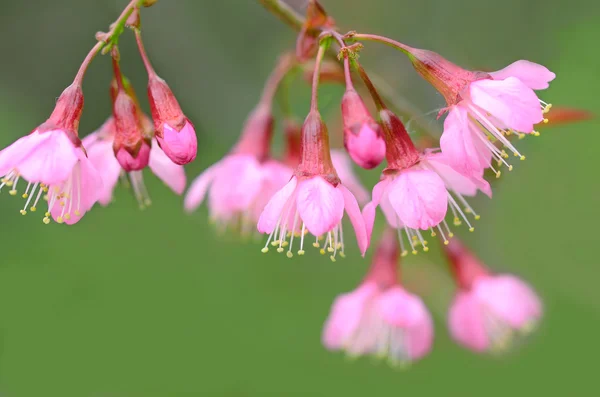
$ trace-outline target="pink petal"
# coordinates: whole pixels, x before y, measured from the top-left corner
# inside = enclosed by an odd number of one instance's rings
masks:
[[[469,196],[475,196],[479,189],[491,198],[492,194],[490,184],[484,179],[482,175],[473,175],[467,176],[457,171],[451,166],[449,161],[443,153],[438,153],[427,156],[426,162],[445,182],[447,189],[462,195]]]
[[[349,129],[345,129],[344,140],[344,144],[351,158],[361,167],[367,169],[371,169],[378,166],[382,162],[385,157],[386,151],[385,141],[379,132],[374,129],[377,125],[366,122],[359,127],[360,128],[356,134]]]
[[[490,277],[480,278],[475,284],[473,288],[474,293],[483,305],[491,309],[495,314],[515,328],[519,329],[538,319],[542,313],[542,305],[540,300],[531,287],[516,277],[509,275],[501,275]]]
[[[389,193],[390,200],[393,207],[402,223],[410,228],[426,230],[437,225],[442,221],[446,214],[448,203],[447,191],[443,181],[435,172],[431,171],[411,168],[400,173],[390,184]]]
[[[293,177],[285,186],[274,195],[265,207],[258,222],[257,228],[259,232],[268,234],[272,233],[279,221],[283,216],[282,212],[292,197],[296,189],[298,182],[297,178]]]
[[[181,195],[185,189],[186,183],[186,177],[184,167],[176,164],[171,161],[155,141],[154,141],[151,149],[149,161],[149,166],[153,173],[167,185],[174,193]]]
[[[90,134],[83,140],[83,144],[87,152],[89,160],[99,173],[103,183],[103,187],[100,193],[98,201],[101,205],[106,206],[112,201],[113,191],[118,181],[119,176],[121,172],[121,167],[114,155],[112,144],[112,140],[99,139],[96,134]]]
[[[318,236],[322,235],[330,231],[341,222],[344,211],[344,197],[342,192],[326,181],[322,178],[317,176],[301,181],[298,186],[297,208],[300,216],[306,227],[313,235]]]
[[[323,345],[328,349],[333,350],[341,349],[358,329],[366,306],[371,299],[377,294],[379,289],[375,283],[371,282],[366,282],[350,293],[340,295],[335,300],[332,306],[330,314],[324,326],[322,338]]]
[[[343,195],[344,205],[345,210],[353,226],[356,236],[359,249],[362,255],[364,256],[369,245],[369,238],[365,224],[365,222],[355,197],[352,194],[347,188],[341,184],[336,188],[341,191]]]
[[[350,159],[346,153],[342,150],[331,150],[331,160],[343,185],[349,189],[356,198],[359,204],[363,204],[367,202],[369,198],[369,194],[360,181],[354,172]]]
[[[480,309],[477,299],[470,293],[461,291],[455,297],[450,309],[449,314],[448,325],[452,338],[462,345],[475,351],[480,352],[487,350],[489,344],[489,340],[485,328],[483,314]]]
[[[534,91],[515,77],[509,77],[504,80],[499,81],[487,79],[476,81],[470,84],[470,94],[473,103],[492,115],[513,130],[525,133],[533,132],[534,124],[540,123],[543,119],[543,115],[539,100]]]
[[[255,157],[251,155],[229,155],[222,161],[218,174],[214,179],[212,186],[209,192],[209,208],[212,217],[223,219],[228,219],[237,212],[244,212],[248,210],[257,198],[262,186],[263,174],[261,165]]]
[[[0,156],[0,172],[6,169],[17,168],[22,177],[30,182],[40,182],[48,185],[60,183],[68,178],[77,160],[76,149],[73,144],[62,130],[55,130],[42,133],[35,132],[21,139],[2,152]]]
[[[433,341],[433,323],[429,312],[421,299],[417,296],[409,293],[400,287],[395,287],[388,290],[377,299],[377,307],[384,321],[393,326],[404,330],[407,345],[407,353],[411,359],[417,359],[422,357],[430,351]]]
[[[473,126],[468,116],[467,110],[461,106],[453,106],[444,122],[444,129],[443,134],[440,140],[440,146],[444,154],[457,170],[466,174],[473,174],[481,172],[490,165],[491,151],[483,145],[479,137],[475,134],[483,134],[473,130]]]
[[[549,82],[554,80],[556,76],[555,74],[542,65],[525,60],[519,60],[499,71],[490,73],[490,74],[494,80],[503,80],[513,76],[518,79],[531,89],[536,90],[541,90],[549,88]]]
[[[390,181],[388,178],[385,178],[375,185],[372,192],[372,201],[368,203],[363,209],[362,213],[364,220],[366,228],[368,240],[370,241],[376,215],[376,209],[379,204],[384,193]]]
[[[186,195],[184,202],[184,207],[186,211],[191,212],[197,209],[202,203],[210,185],[220,169],[221,162],[217,162],[208,168],[197,177],[192,183]]]
[[[262,212],[269,201],[273,196],[275,194],[288,183],[293,175],[293,170],[284,164],[274,160],[269,160],[264,163],[262,167],[263,177],[263,185],[252,206],[251,212],[254,220],[258,221]]]

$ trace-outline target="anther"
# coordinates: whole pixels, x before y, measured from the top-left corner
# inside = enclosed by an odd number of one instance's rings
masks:
[[[300,250],[296,253],[300,256],[301,256],[305,254],[305,251],[304,250]]]
[[[261,252],[266,254],[269,250],[269,248],[267,247],[265,247],[261,249]]]
[[[336,258],[332,255],[331,254],[330,259],[332,262],[336,262]]]
[[[21,215],[26,215],[27,213],[28,212],[24,210],[20,210]]]
[[[312,244],[314,246],[312,247],[319,248],[320,246],[321,245],[317,242],[316,242]]]
[[[281,247],[279,247],[278,249],[277,247],[277,252],[280,253],[281,253],[285,250]]]
[[[325,255],[326,252],[325,249],[320,249],[320,251],[319,251],[321,255]]]
[[[469,232],[474,232],[475,228],[474,230],[474,227],[471,227],[469,230]]]
[[[49,217],[44,217],[43,219],[43,223],[46,224],[46,225],[50,223],[50,221]]]
[[[523,161],[527,158],[523,155],[521,155],[520,158],[521,161]]]
[[[17,192],[17,191],[13,189],[14,190],[10,190],[9,193],[11,196],[16,196]],[[8,187],[8,184],[7,185]]]
[[[289,250],[286,254],[286,255],[288,258],[292,258],[293,257],[293,253],[290,251]]]

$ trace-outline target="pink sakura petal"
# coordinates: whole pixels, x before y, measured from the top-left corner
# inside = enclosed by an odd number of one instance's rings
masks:
[[[356,198],[359,204],[363,204],[367,202],[369,198],[369,194],[360,181],[354,172],[350,159],[346,153],[342,150],[331,150],[331,156],[332,162],[343,185],[349,189]]]
[[[537,320],[542,314],[542,305],[540,300],[530,286],[518,278],[510,275],[502,275],[498,276],[479,278],[473,287],[473,292],[484,306],[492,310],[493,313],[516,329],[520,329]]]
[[[505,68],[495,72],[489,73],[494,80],[503,80],[513,76],[518,79],[528,87],[534,90],[541,90],[549,88],[549,83],[555,79],[556,75],[545,67],[539,64],[524,60],[519,60],[506,67]]]
[[[342,349],[347,342],[353,335],[359,327],[366,307],[370,300],[378,293],[379,289],[375,282],[366,282],[353,291],[339,296],[335,300],[332,306],[331,311],[323,329],[322,340],[323,344],[327,349],[332,350]]]
[[[514,77],[509,77],[504,80],[499,81],[487,79],[476,81],[470,84],[470,95],[473,103],[499,120],[508,127],[516,131],[524,133],[529,133],[533,131],[534,125],[541,122],[544,118],[541,106],[539,100],[534,91],[518,79]]]
[[[79,222],[86,212],[90,210],[101,195],[103,183],[100,175],[82,151],[77,152],[78,161],[72,169],[72,173],[64,183],[49,186],[50,192],[55,191],[68,194],[64,199],[55,199],[52,208],[50,208],[51,215],[55,221],[69,225]]]
[[[231,155],[222,161],[218,176],[214,180],[211,188],[209,192],[209,208],[213,217],[228,219],[237,212],[248,210],[258,195],[261,189],[263,176],[261,165],[255,157],[251,155]]]
[[[151,151],[150,153],[149,166],[153,173],[167,185],[174,193],[181,195],[185,189],[186,183],[186,177],[184,167],[173,162],[163,151],[156,142],[153,142]]]
[[[41,134],[35,130],[34,132],[19,139],[1,151],[0,152],[0,175],[5,175],[15,168],[17,168],[23,159],[27,158],[31,151],[33,151],[38,145],[42,144],[52,136],[49,133]]]
[[[341,222],[344,211],[344,196],[342,192],[322,178],[317,176],[301,181],[298,185],[297,207],[299,215],[307,229],[315,236],[320,236],[332,230]]]
[[[121,172],[121,167],[114,155],[112,144],[112,140],[98,138],[97,134],[92,134],[83,139],[83,143],[90,161],[94,167],[99,173],[103,183],[103,187],[100,193],[98,201],[101,205],[106,206],[112,201],[113,191],[118,181],[119,176]]]
[[[415,295],[409,293],[400,287],[393,287],[378,297],[376,304],[384,322],[396,328],[404,330],[405,354],[411,359],[417,359],[426,355],[431,349],[434,334],[433,327],[433,323],[429,312],[420,298]]]
[[[284,164],[274,160],[269,160],[263,164],[262,168],[263,176],[263,185],[252,207],[251,213],[257,222],[262,212],[267,204],[274,194],[275,194],[289,182],[293,174],[293,170]]]
[[[440,140],[440,147],[451,163],[457,170],[466,174],[472,174],[481,172],[490,165],[491,151],[483,145],[473,128],[472,123],[465,108],[461,106],[453,106],[449,112],[444,124],[444,129],[443,134]]]
[[[290,201],[295,199],[294,193],[295,193],[298,182],[297,178],[293,177],[285,186],[274,195],[265,207],[259,219],[257,227],[259,232],[268,234],[272,233],[280,220],[283,216],[284,209],[288,206]]]
[[[352,194],[347,188],[341,184],[336,188],[341,191],[343,195],[344,205],[345,210],[353,226],[356,235],[358,246],[362,256],[364,256],[369,245],[369,238],[362,214],[355,197]]]
[[[479,303],[472,293],[464,291],[458,292],[453,301],[449,312],[448,325],[452,338],[464,346],[478,352],[482,352],[488,349],[489,342],[484,323],[484,314],[481,310]]]
[[[366,228],[368,240],[370,241],[376,215],[376,210],[389,183],[390,182],[388,178],[385,178],[374,186],[372,194],[372,201],[366,204],[362,212]]]
[[[446,214],[448,203],[447,191],[443,180],[433,171],[411,168],[400,173],[391,183],[389,189],[389,197],[392,205],[402,223],[410,228],[426,230],[438,225],[444,218]]]
[[[482,174],[478,175],[465,175],[457,171],[451,166],[449,161],[443,153],[435,153],[437,154],[428,155],[426,159],[427,164],[443,179],[448,190],[451,190],[459,194],[467,196],[475,196],[478,190],[480,190],[491,198],[492,194],[490,184],[483,178]]]
[[[191,212],[197,209],[202,203],[211,184],[218,173],[221,166],[221,162],[217,162],[201,173],[192,183],[186,195],[184,202],[184,207],[186,211]]]
[[[28,136],[33,141],[30,141],[27,155],[19,160],[18,164],[14,165],[18,170],[22,177],[30,182],[40,182],[48,185],[60,183],[68,178],[77,162],[77,150],[73,144],[62,130],[57,130],[41,133],[33,133]],[[34,136],[37,134],[41,136]]]

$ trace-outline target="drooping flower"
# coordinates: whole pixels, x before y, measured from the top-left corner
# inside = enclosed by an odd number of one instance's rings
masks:
[[[74,224],[78,222],[85,213],[90,210],[99,197],[102,182],[96,170],[87,157],[78,137],[78,127],[83,105],[83,95],[80,84],[74,83],[66,88],[59,98],[55,108],[49,119],[30,134],[21,138],[0,152],[0,171],[1,179],[0,190],[5,186],[10,188],[10,195],[18,195],[19,181],[23,180],[28,183],[21,197],[27,200],[20,214],[26,215],[28,211],[36,212],[41,199],[47,200],[48,209],[43,219],[44,223],[50,223],[50,216],[58,223]]]
[[[537,97],[535,90],[545,90],[556,76],[545,67],[525,60],[518,61],[499,71],[490,73],[467,71],[450,62],[433,52],[406,47],[408,54],[417,71],[435,87],[446,99],[448,106],[443,112],[448,111],[448,115],[444,123],[444,131],[440,142],[441,148],[451,162],[454,168],[465,173],[477,173],[488,167],[493,169],[492,158],[512,169],[506,160],[508,154],[496,145],[496,141],[523,160],[525,158],[506,137],[511,134],[526,134],[535,133],[534,125],[548,120],[544,116],[552,106]]]
[[[342,100],[342,112],[344,128],[344,145],[350,156],[360,167],[367,169],[371,169],[378,166],[384,160],[386,151],[385,142],[380,127],[370,114],[360,96],[353,88],[346,90]]]
[[[476,352],[503,352],[515,342],[530,334],[540,320],[543,311],[541,301],[531,287],[517,277],[510,275],[494,275],[463,245],[454,238],[446,248],[446,253],[459,289],[450,308],[448,322],[451,335],[458,343]]]
[[[258,224],[258,231],[270,235],[262,252],[267,252],[270,243],[278,247],[277,252],[283,252],[285,247],[288,247],[287,256],[292,258],[292,252],[294,237],[300,238],[299,256],[304,254],[304,238],[308,232],[315,237],[314,246],[320,248],[322,254],[329,252],[333,261],[339,251],[343,256],[345,248],[341,222],[345,211],[348,215],[355,231],[360,251],[364,255],[368,246],[368,240],[364,223],[356,198],[340,181],[331,161],[328,140],[327,128],[316,110],[311,110],[303,126],[302,133],[302,158],[291,180],[271,198],[260,217]],[[319,238],[325,238],[324,247],[320,246]]]
[[[393,231],[388,227],[377,249],[369,272],[364,280],[355,291],[337,296],[323,330],[322,340],[325,347],[330,350],[345,350],[350,356],[373,355],[382,358],[387,358],[389,362],[395,365],[404,365],[424,357],[431,349],[433,338],[433,324],[430,314],[420,298],[406,291],[399,283],[397,271],[399,252],[398,242]]]
[[[171,161],[178,165],[184,165],[194,160],[197,153],[197,139],[195,129],[192,123],[184,114],[172,91],[165,81],[157,75],[144,48],[140,29],[136,29],[135,32],[138,48],[148,74],[148,97],[155,128],[155,137],[162,150]]]
[[[190,121],[183,113],[174,95],[164,80],[163,80],[155,74],[150,76],[148,86],[148,96],[156,131],[156,139],[164,153],[175,163],[181,165],[189,163],[195,159],[197,151],[197,139],[194,127]]]
[[[419,153],[414,146],[404,126],[397,116],[387,109],[382,109],[379,114],[386,137],[388,167],[384,170],[382,179],[373,189],[372,200],[363,210],[368,235],[371,234],[377,206],[380,206],[388,222],[392,227],[405,232],[412,252],[417,254],[416,245],[420,244],[427,252],[427,242],[420,231],[431,230],[434,236],[438,230],[446,240],[446,234],[452,235],[445,219],[449,207],[452,212],[456,226],[461,223],[461,219],[465,221],[471,231],[475,230],[465,214],[471,212],[476,219],[480,218],[465,201],[464,196],[473,196],[479,189],[491,196],[491,189],[481,174],[462,174],[450,167],[444,154],[431,151]],[[401,240],[403,254],[407,254],[402,237]],[[465,206],[465,212],[461,207]]]
[[[293,171],[289,167],[272,159],[269,155],[269,147],[273,129],[273,119],[270,107],[260,103],[251,114],[246,122],[239,140],[237,144],[227,156],[207,169],[195,179],[187,193],[184,206],[187,211],[193,211],[202,204],[207,194],[210,217],[218,224],[224,226],[241,224],[245,231],[258,220],[257,214],[261,212],[271,195],[288,181]]]
[[[99,171],[103,181],[104,186],[98,202],[104,206],[109,205],[113,198],[113,192],[120,177],[124,174],[128,175],[137,201],[142,208],[150,204],[150,199],[144,181],[142,171],[132,171],[128,173],[122,169],[113,151],[113,144],[116,134],[116,127],[112,116],[98,130],[82,139],[91,161]],[[148,168],[174,192],[179,195],[183,193],[186,183],[186,176],[183,167],[174,163],[166,156],[157,143],[153,138],[149,158]],[[152,122],[142,113],[142,124],[144,128],[152,130]]]

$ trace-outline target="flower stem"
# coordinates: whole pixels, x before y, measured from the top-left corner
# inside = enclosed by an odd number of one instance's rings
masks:
[[[297,61],[294,55],[290,53],[286,53],[280,57],[275,68],[269,77],[263,89],[260,103],[271,108],[273,100],[280,88],[284,80],[290,71],[292,71],[297,64]]]
[[[141,31],[138,27],[135,30],[135,35],[137,46],[143,62],[149,76],[150,77],[156,77],[156,73],[152,66],[144,46],[141,36]]]
[[[352,39],[357,40],[373,41],[382,43],[397,49],[408,55],[412,48],[404,44],[389,38],[382,36],[371,34],[364,34],[354,33],[352,35]]]
[[[80,67],[74,79],[74,84],[78,84],[81,85],[89,66],[99,52],[104,48],[110,49],[118,42],[118,38],[123,31],[128,18],[129,18],[135,9],[141,4],[142,0],[131,0],[114,23],[110,26],[112,26],[109,32],[101,35],[97,42],[87,55]]]
[[[362,66],[357,62],[359,61],[354,61],[354,64],[358,72],[369,92],[376,106],[378,111],[380,111],[387,108],[381,97],[378,92],[371,80]]]
[[[311,108],[310,106],[311,111],[318,111],[318,88],[319,84],[320,76],[321,63],[327,50],[329,47],[331,42],[330,37],[324,37],[321,41],[318,52],[316,56],[315,63],[312,85]]]
[[[283,1],[281,0],[258,0],[260,4],[261,4],[269,11],[280,18],[283,21],[296,30],[300,30],[304,23],[304,18]]]

